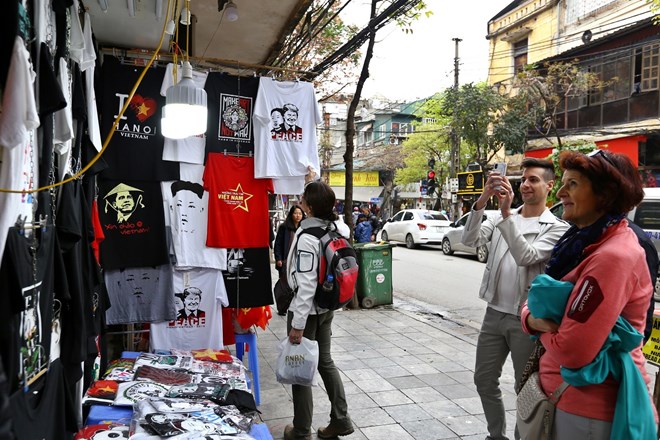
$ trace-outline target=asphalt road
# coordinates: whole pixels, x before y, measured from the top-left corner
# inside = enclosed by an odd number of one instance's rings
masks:
[[[409,302],[432,313],[440,314],[446,318],[462,322],[479,329],[487,303],[477,297],[485,265],[477,261],[475,257],[464,254],[444,255],[439,246],[422,246],[411,250],[398,244],[393,250],[392,258],[394,298]]]

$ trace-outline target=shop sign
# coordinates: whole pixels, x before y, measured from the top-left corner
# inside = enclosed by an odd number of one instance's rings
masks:
[[[660,316],[654,315],[653,320],[653,326],[651,335],[648,341],[643,347],[643,353],[647,361],[653,365],[660,366]]]
[[[353,173],[353,187],[375,187],[379,186],[379,171],[358,171]],[[329,185],[338,187],[345,186],[346,181],[345,178],[345,171],[330,171],[329,176]]]
[[[469,172],[457,173],[458,181],[458,194],[464,195],[469,194],[480,194],[483,192],[484,176],[482,171],[473,171]]]

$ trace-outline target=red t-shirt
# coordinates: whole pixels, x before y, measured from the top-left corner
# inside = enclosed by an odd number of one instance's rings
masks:
[[[274,193],[272,179],[254,179],[254,159],[250,157],[238,157],[225,155],[221,153],[209,153],[203,177],[204,187],[209,193],[209,215],[207,239],[206,245],[210,247],[231,248],[247,248],[268,247],[269,241],[268,193]]]

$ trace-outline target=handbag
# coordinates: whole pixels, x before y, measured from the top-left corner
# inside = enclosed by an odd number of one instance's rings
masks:
[[[518,394],[516,402],[517,412],[517,428],[521,439],[538,440],[550,440],[552,436],[552,431],[556,406],[559,399],[569,384],[563,381],[550,396],[546,395],[541,385],[539,372],[536,371],[531,374]]]
[[[280,278],[277,281],[274,287],[274,294],[276,305],[278,315],[285,315],[294,296],[294,291],[289,287],[287,283]]]

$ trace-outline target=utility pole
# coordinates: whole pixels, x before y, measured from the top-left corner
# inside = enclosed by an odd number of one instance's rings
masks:
[[[459,172],[460,160],[460,139],[458,134],[455,129],[452,129],[451,137],[452,141],[450,172],[450,178],[457,178],[457,173]],[[454,38],[451,40],[455,42],[454,73],[454,92],[457,93],[459,86],[459,43],[463,40],[459,38]],[[455,221],[459,218],[458,207],[458,200],[452,204],[453,212],[453,220]]]

